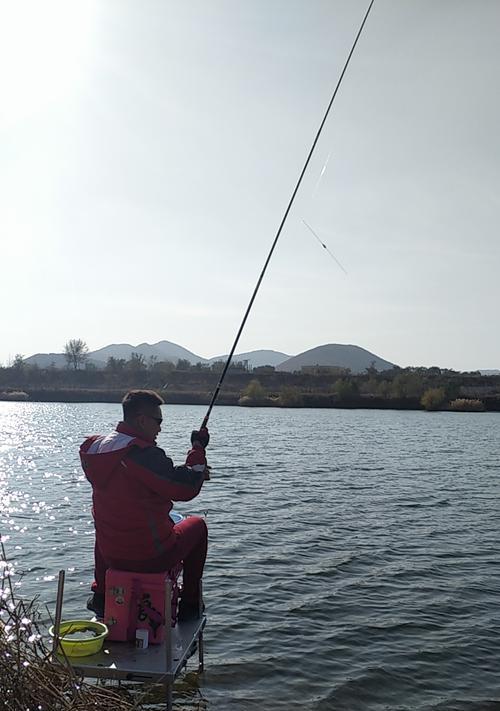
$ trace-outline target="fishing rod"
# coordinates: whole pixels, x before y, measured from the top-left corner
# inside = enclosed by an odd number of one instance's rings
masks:
[[[213,394],[206,415],[200,428],[206,427],[212,410],[216,401],[241,335],[271,258],[276,246],[300,186],[329,114],[355,49],[375,0],[371,0],[358,31],[335,88],[311,147],[278,229],[272,244],[271,248],[259,277],[247,308],[215,390]]]

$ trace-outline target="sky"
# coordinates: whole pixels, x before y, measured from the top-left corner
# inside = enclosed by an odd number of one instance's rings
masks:
[[[91,351],[109,344],[173,341],[204,357],[228,353],[325,110],[368,5],[368,0],[49,0],[0,0],[0,363],[7,364],[17,353],[62,352],[69,338],[83,338]],[[293,355],[325,343],[357,344],[400,366],[437,366],[465,370],[500,367],[500,330],[497,326],[500,299],[498,219],[500,210],[499,3],[494,0],[376,0],[271,261],[236,351],[274,349]],[[345,274],[304,224],[305,220],[345,269]]]

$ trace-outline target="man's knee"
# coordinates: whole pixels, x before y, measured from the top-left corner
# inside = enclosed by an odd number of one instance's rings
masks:
[[[208,531],[206,523],[204,519],[198,516],[189,516],[182,521],[174,526],[175,531],[183,537],[188,537],[192,540],[196,540],[202,542],[206,542],[208,538]]]
[[[194,519],[193,526],[195,529],[200,540],[206,541],[208,538],[208,531],[206,523],[203,518],[197,516],[193,516],[192,519]]]

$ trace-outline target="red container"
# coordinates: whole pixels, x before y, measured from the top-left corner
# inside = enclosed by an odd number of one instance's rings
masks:
[[[182,568],[180,565],[172,570],[158,573],[140,573],[111,569],[106,570],[105,608],[104,621],[109,630],[108,641],[134,641],[136,629],[147,629],[149,634],[149,644],[159,644],[164,640],[165,630],[165,586],[169,583],[172,587],[172,627],[176,624],[178,597],[179,593],[178,580]]]

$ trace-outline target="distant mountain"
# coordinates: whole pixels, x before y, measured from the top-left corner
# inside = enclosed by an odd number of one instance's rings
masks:
[[[53,363],[56,368],[64,368],[67,364],[64,354],[58,353],[39,353],[24,359],[24,362],[30,365],[38,365],[39,367],[44,369],[50,367]]]
[[[274,366],[277,370],[292,372],[304,366],[322,365],[349,368],[354,373],[362,373],[373,363],[376,369],[380,371],[392,368],[393,364],[358,346],[337,344],[329,344],[314,348],[292,357],[282,352],[271,350],[257,350],[233,355],[233,361],[248,361],[249,369],[267,365]],[[147,362],[153,356],[159,361],[169,361],[177,363],[179,359],[186,359],[193,365],[199,362],[209,364],[219,360],[227,360],[227,354],[208,359],[197,355],[177,344],[164,340],[154,344],[142,343],[135,346],[130,344],[112,344],[88,353],[88,361],[99,367],[104,367],[110,357],[128,360],[133,352],[143,355]],[[50,367],[53,362],[58,369],[68,366],[63,353],[39,353],[24,359],[27,364],[36,364],[42,368]]]
[[[291,372],[300,371],[303,366],[335,366],[350,369],[353,374],[365,372],[372,365],[379,371],[387,370],[393,368],[394,364],[389,362],[370,352],[358,346],[338,344],[327,344],[306,351],[277,365],[276,370]]]
[[[235,354],[232,359],[232,362],[248,361],[249,368],[254,368],[264,366],[266,365],[275,366],[287,359],[291,357],[284,353],[271,350],[257,350],[255,351]],[[228,354],[216,357],[210,358],[209,363],[227,360]]]
[[[128,344],[113,344],[89,353],[89,358],[95,361],[106,363],[109,357],[128,360],[133,352],[144,356],[147,361],[151,357],[156,357],[158,361],[171,361],[175,363],[180,359],[188,360],[193,365],[199,362],[207,363],[207,359],[197,355],[177,344],[164,340],[154,344],[142,343],[136,346]]]
[[[481,375],[489,376],[500,375],[500,370],[496,369],[488,369],[484,370],[479,370],[479,371]]]
[[[155,344],[142,343],[136,346],[128,344],[112,344],[88,353],[88,361],[99,367],[104,367],[109,357],[128,360],[133,352],[143,355],[147,362],[152,355],[159,361],[169,361],[177,363],[179,359],[186,359],[193,365],[199,362],[206,363],[207,359],[197,355],[177,344],[167,341],[161,341]],[[64,354],[58,353],[51,353],[47,354],[39,353],[25,359],[25,362],[32,365],[36,364],[41,368],[49,367],[53,362],[56,368],[63,368],[68,365]]]

